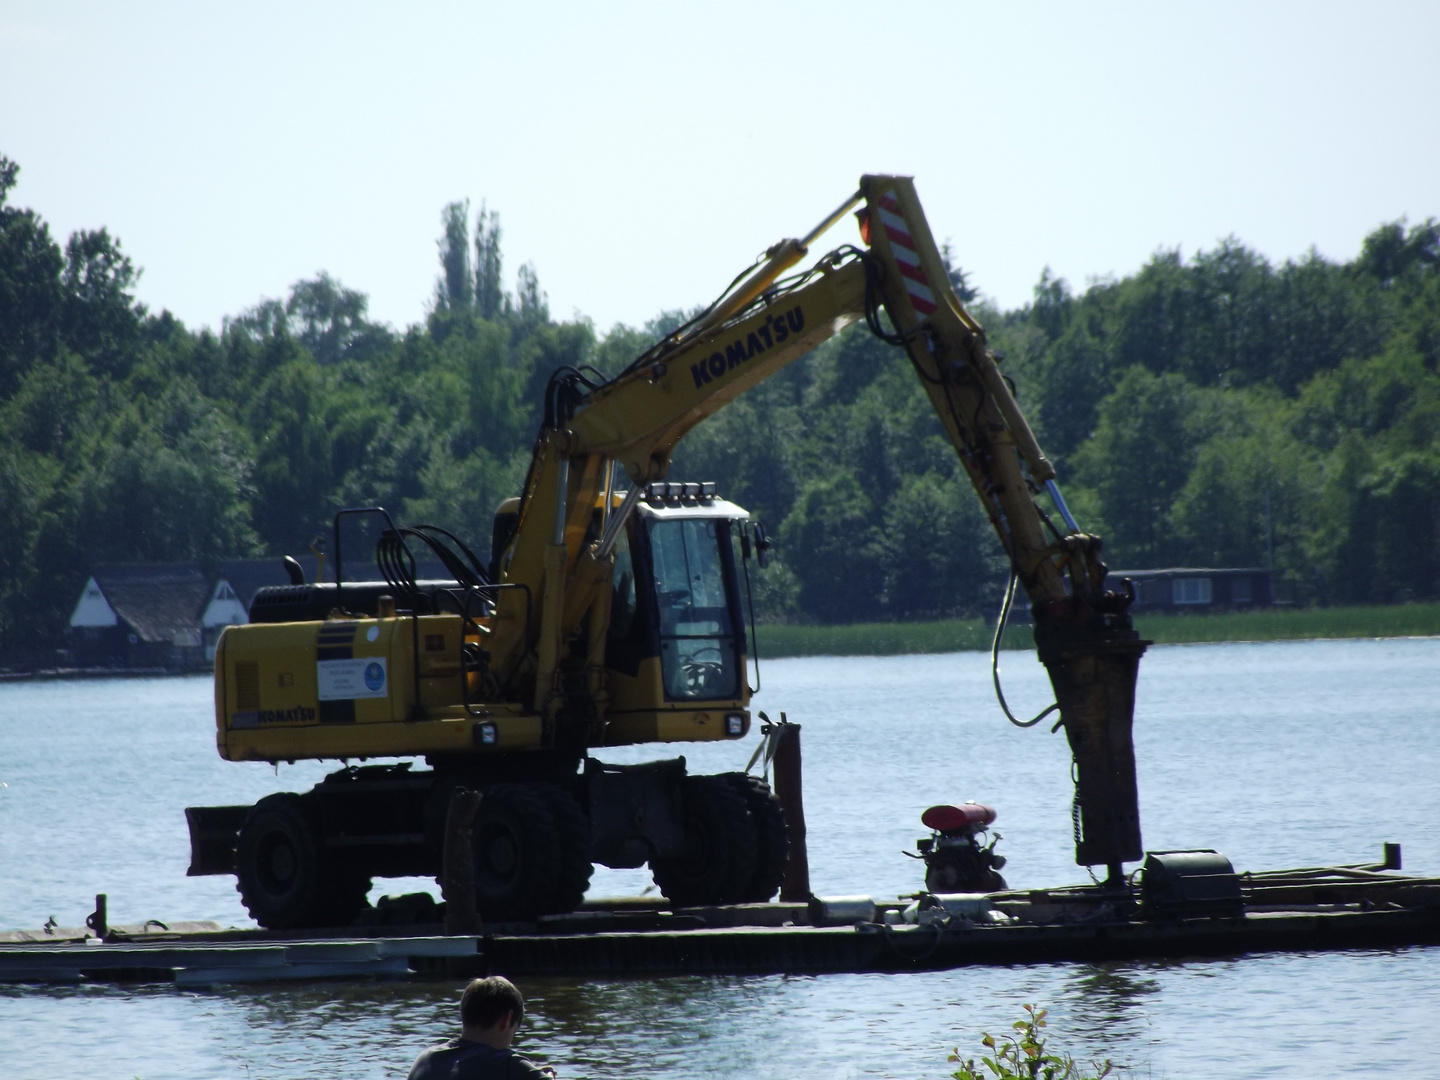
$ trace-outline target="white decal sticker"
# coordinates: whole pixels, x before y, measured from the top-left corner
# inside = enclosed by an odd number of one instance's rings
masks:
[[[371,625],[366,632],[366,639],[370,642],[374,642],[378,640],[379,634],[379,627],[376,625]]]
[[[387,658],[381,657],[317,661],[318,698],[323,701],[385,698],[388,692],[387,683]]]

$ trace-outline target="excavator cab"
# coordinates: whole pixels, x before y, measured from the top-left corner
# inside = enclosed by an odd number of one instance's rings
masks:
[[[638,678],[643,663],[658,661],[658,702],[739,701],[743,696],[745,646],[744,621],[731,536],[735,526],[749,517],[743,509],[715,496],[715,484],[651,483],[623,541],[617,545],[606,659],[608,668]]]
[[[748,512],[715,495],[715,484],[660,482],[649,484],[616,549],[605,656],[612,696],[607,715],[610,734],[629,742],[632,727],[643,719],[664,728],[668,714],[691,714],[705,705],[722,711],[706,723],[724,724],[714,737],[738,737],[748,728],[745,624],[734,539]]]
[[[733,597],[723,555],[727,547],[728,520],[707,518],[663,518],[641,515],[648,532],[658,608],[662,683],[668,700],[705,700],[735,696],[738,680],[737,656],[744,652],[735,648],[735,626],[730,603]]]
[[[739,586],[735,542],[750,513],[718,496],[715,482],[658,482],[645,485],[636,511],[616,538],[604,666],[613,674],[645,682],[644,693],[631,686],[620,695],[638,708],[643,702],[653,708],[687,703],[745,701],[746,619]],[[497,580],[518,521],[520,500],[513,497],[502,503],[495,516],[491,557],[492,578]],[[597,535],[601,521],[598,506],[586,542]],[[615,494],[611,507],[623,502],[623,494]]]

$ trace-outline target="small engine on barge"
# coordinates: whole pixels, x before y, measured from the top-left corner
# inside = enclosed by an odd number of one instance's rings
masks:
[[[922,823],[932,830],[932,836],[917,840],[918,855],[906,852],[910,857],[923,860],[926,866],[925,887],[929,893],[941,894],[997,892],[1008,888],[999,871],[1006,865],[1006,858],[995,851],[995,845],[1003,837],[997,832],[982,844],[998,815],[993,807],[972,802],[960,805],[942,804],[930,807],[921,816]]]

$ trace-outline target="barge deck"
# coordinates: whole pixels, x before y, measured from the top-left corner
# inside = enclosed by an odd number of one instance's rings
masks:
[[[676,974],[815,974],[939,970],[965,966],[1233,956],[1259,953],[1381,948],[1440,944],[1440,879],[1406,876],[1364,865],[1239,875],[1242,901],[1236,908],[1206,911],[1207,897],[1165,912],[1134,891],[1093,886],[882,902],[857,897],[671,910],[663,900],[640,897],[590,901],[580,911],[530,923],[490,924],[473,933],[447,934],[443,925],[367,926],[290,933],[222,928],[214,922],[105,927],[103,932],[57,929],[0,933],[0,983],[167,982],[182,986],[320,979],[468,977],[493,972],[515,975],[656,976]]]

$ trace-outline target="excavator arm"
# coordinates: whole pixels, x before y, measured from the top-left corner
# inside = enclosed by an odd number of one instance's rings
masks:
[[[501,562],[502,580],[525,588],[499,592],[489,645],[494,670],[544,715],[554,717],[568,697],[582,692],[602,714],[605,700],[603,665],[614,543],[645,484],[665,477],[673,449],[685,433],[734,399],[862,317],[889,342],[905,349],[1030,599],[1039,656],[1048,669],[1075,761],[1080,822],[1076,859],[1081,865],[1107,865],[1113,874],[1142,855],[1131,728],[1138,661],[1146,646],[1130,626],[1127,597],[1106,591],[1100,539],[1079,530],[1055,485],[1055,469],[1044,456],[978,324],[955,293],[909,177],[865,176],[857,192],[803,239],[783,241],[703,315],[660,343],[611,381],[595,382],[572,370],[554,379],[513,534]],[[803,258],[816,236],[857,207],[865,249],[840,247],[797,278],[780,278]],[[578,645],[588,676],[580,684],[561,675]],[[1035,502],[1047,492],[1063,522],[1057,527]],[[616,503],[616,467],[626,472],[631,485],[624,501]]]
[[[1048,671],[1075,763],[1076,799],[1081,814],[1076,834],[1076,863],[1107,866],[1112,880],[1121,875],[1121,863],[1142,858],[1132,730],[1138,663],[1147,645],[1132,628],[1128,610],[1131,597],[1106,590],[1101,538],[1080,531],[1055,484],[1055,469],[1042,452],[987,344],[984,332],[955,294],[909,177],[865,176],[860,187],[867,201],[861,230],[883,272],[880,285],[898,344],[903,344],[1030,600],[1037,650]],[[1056,527],[1034,502],[1041,490],[1050,495],[1064,527]]]

